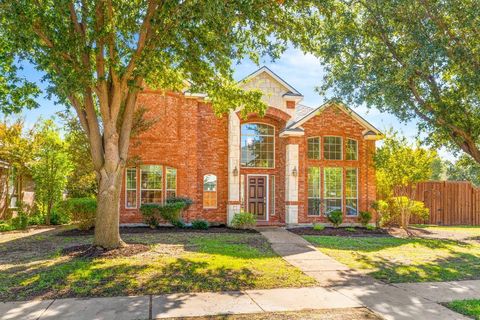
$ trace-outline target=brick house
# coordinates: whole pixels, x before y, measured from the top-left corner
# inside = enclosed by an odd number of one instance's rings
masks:
[[[235,110],[218,118],[202,95],[145,90],[139,97],[138,105],[146,108],[145,117],[156,121],[150,128],[132,139],[129,154],[131,164],[125,171],[121,199],[121,223],[137,223],[143,221],[138,207],[143,203],[160,202],[171,196],[188,196],[195,202],[184,215],[184,220],[204,219],[214,223],[229,223],[236,212],[247,211],[255,214],[259,225],[303,224],[317,222],[327,222],[326,213],[339,208],[344,214],[344,223],[356,223],[359,211],[366,210],[375,199],[375,175],[372,160],[376,140],[380,139],[380,132],[348,107],[340,103],[330,102],[314,109],[301,104],[303,95],[266,67],[262,67],[241,82],[245,89],[258,88],[264,92],[263,100],[269,105],[264,118],[252,113],[244,120]]]
[[[34,183],[30,175],[17,175],[8,162],[0,160],[0,220],[6,220],[14,216],[17,211],[20,204],[22,205],[24,210],[30,210],[34,204]]]

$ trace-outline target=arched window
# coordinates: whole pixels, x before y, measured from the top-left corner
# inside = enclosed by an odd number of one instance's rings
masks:
[[[217,206],[217,179],[216,175],[210,174],[206,174],[205,176],[204,174],[203,185],[203,207],[206,208],[216,208]]]
[[[275,131],[273,126],[257,123],[249,123],[241,125],[241,165],[245,167],[264,168],[274,168],[274,137]]]

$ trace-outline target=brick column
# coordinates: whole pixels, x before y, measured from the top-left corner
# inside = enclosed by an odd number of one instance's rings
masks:
[[[228,130],[228,193],[227,216],[227,223],[230,224],[235,214],[240,212],[240,120],[235,111],[231,111],[229,115]],[[235,168],[238,174],[234,175]]]
[[[298,144],[286,144],[285,171],[285,201],[286,205],[285,212],[285,220],[286,224],[294,224],[298,223],[298,192],[299,158],[299,148]],[[292,171],[297,170],[297,174],[295,177]]]

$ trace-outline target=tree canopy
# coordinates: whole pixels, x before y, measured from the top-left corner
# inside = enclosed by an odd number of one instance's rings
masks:
[[[60,102],[73,107],[89,140],[94,169],[98,177],[98,205],[95,230],[95,245],[112,248],[122,245],[118,230],[120,189],[122,173],[127,160],[137,97],[142,88],[186,90],[190,93],[206,93],[218,114],[241,106],[244,113],[255,111],[263,114],[266,106],[261,100],[261,91],[243,91],[233,79],[233,64],[247,57],[257,62],[260,56],[278,57],[285,48],[292,34],[298,33],[305,18],[311,15],[310,7],[303,1],[287,0],[283,1],[269,0],[256,1],[194,0],[190,1],[166,0],[61,0],[57,1],[7,0],[2,3],[0,14],[0,56],[6,58],[0,68],[0,88],[5,87],[4,99],[0,99],[0,110],[13,111],[21,106],[32,107],[31,100],[14,98],[21,92],[27,97],[38,94],[38,87],[18,75],[18,61],[26,60],[44,73],[48,86],[48,93],[56,96]],[[17,104],[12,107],[13,98]]]
[[[427,133],[427,140],[436,146],[445,145],[457,150],[462,150],[480,162],[480,17],[480,2],[475,0],[447,0],[443,1],[421,0],[407,0],[401,1],[389,0],[367,1],[332,0],[323,2],[318,7],[319,18],[315,23],[316,28],[310,30],[308,41],[304,41],[305,36],[299,36],[303,48],[319,57],[325,65],[326,75],[321,91],[331,90],[333,94],[350,103],[362,104],[395,114],[402,121],[419,120],[419,128]]]

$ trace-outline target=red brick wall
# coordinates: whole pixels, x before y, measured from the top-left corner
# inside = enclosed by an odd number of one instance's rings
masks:
[[[213,113],[211,106],[195,99],[186,98],[182,95],[155,91],[145,91],[139,96],[138,105],[147,108],[146,118],[154,121],[153,125],[146,131],[133,138],[129,149],[129,163],[138,168],[141,164],[156,164],[177,168],[177,195],[191,197],[195,203],[184,215],[185,220],[189,221],[200,218],[219,223],[226,223],[226,207],[228,196],[228,116],[218,117]],[[305,136],[282,138],[278,135],[285,126],[287,120],[282,112],[270,107],[263,119],[254,114],[240,122],[260,122],[275,126],[275,169],[239,168],[239,174],[243,175],[259,173],[275,175],[275,215],[268,217],[271,223],[283,223],[285,219],[285,148],[287,143],[295,143],[299,145],[299,166],[298,171],[299,193],[299,224],[317,221],[326,221],[324,217],[307,216],[307,166],[318,166],[322,168],[331,166],[358,167],[359,203],[360,210],[366,210],[375,198],[374,168],[370,166],[376,142],[363,140],[362,131],[365,129],[348,115],[334,107],[330,107],[304,124]],[[359,161],[332,161],[322,160],[307,160],[307,137],[326,135],[342,136],[345,149],[346,137],[358,140],[359,154]],[[203,209],[203,178],[204,174],[215,174],[217,178],[217,209]],[[138,209],[125,209],[125,181],[123,181],[121,200],[121,223],[141,222],[142,219]],[[140,173],[137,169],[137,204],[140,205]],[[352,222],[357,218],[349,218],[345,220]]]
[[[375,148],[375,141],[368,141],[363,139],[363,132],[365,128],[343,111],[334,106],[330,106],[323,111],[320,115],[313,118],[306,122],[303,126],[306,134],[302,138],[303,152],[299,152],[301,175],[299,175],[300,183],[299,200],[303,199],[299,209],[299,223],[316,222],[327,222],[326,216],[307,216],[307,201],[308,197],[307,190],[307,175],[309,166],[321,167],[321,197],[323,197],[323,168],[330,167],[357,168],[358,172],[358,202],[360,211],[369,210],[371,202],[375,200],[375,173],[372,164],[372,159]],[[343,149],[343,159],[345,159],[345,150],[347,137],[357,140],[358,144],[358,160],[325,160],[323,154],[323,139],[320,140],[322,153],[320,160],[308,160],[306,147],[308,137],[338,136],[342,137]],[[345,217],[343,222],[357,222],[357,217]],[[345,199],[343,202],[343,208],[345,208]],[[343,192],[345,192],[344,182],[343,184]],[[345,181],[345,170],[343,176]]]

